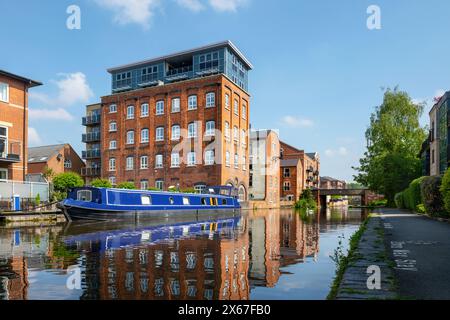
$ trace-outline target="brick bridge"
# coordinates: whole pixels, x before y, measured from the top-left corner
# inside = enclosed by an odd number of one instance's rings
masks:
[[[369,204],[371,196],[373,192],[367,189],[316,189],[312,191],[315,198],[316,198],[319,205],[324,208],[326,207],[326,196],[348,196],[357,197],[357,196],[361,197],[361,205],[366,206]]]

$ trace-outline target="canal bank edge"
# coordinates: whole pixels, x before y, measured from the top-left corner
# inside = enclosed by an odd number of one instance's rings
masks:
[[[394,263],[389,258],[384,240],[384,230],[381,217],[373,214],[367,218],[358,231],[354,234],[350,240],[350,247],[348,255],[340,259],[338,269],[330,292],[327,298],[329,300],[389,300],[398,299],[393,271]],[[381,290],[370,290],[367,285],[367,281],[372,273],[367,273],[369,266],[376,266],[380,268],[381,274]]]

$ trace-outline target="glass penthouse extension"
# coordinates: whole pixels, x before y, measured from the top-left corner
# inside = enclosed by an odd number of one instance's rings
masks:
[[[112,93],[116,93],[191,79],[203,77],[218,74],[225,74],[228,78],[245,91],[248,91],[248,71],[252,69],[252,65],[250,63],[230,41],[224,42],[163,57],[114,68],[108,70],[112,76]]]

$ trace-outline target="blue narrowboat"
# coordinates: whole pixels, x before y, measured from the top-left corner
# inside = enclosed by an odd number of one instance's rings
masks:
[[[205,218],[214,217],[223,213],[239,213],[241,207],[234,188],[226,186],[208,187],[206,192],[199,194],[153,191],[84,187],[71,189],[67,198],[58,205],[69,221],[76,220],[96,220],[107,221],[130,220],[138,221],[159,218],[174,218],[188,215]]]

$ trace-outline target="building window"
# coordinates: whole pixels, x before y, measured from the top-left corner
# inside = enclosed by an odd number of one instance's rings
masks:
[[[283,170],[283,174],[284,178],[290,178],[290,169],[288,168],[284,168]]]
[[[197,108],[197,95],[191,95],[190,97],[189,95],[188,102],[188,110],[196,110]]]
[[[241,132],[241,140],[243,146],[244,144],[244,147],[247,143],[247,138],[246,131],[243,129]]]
[[[225,162],[227,167],[230,167],[230,152],[228,151],[226,151]]]
[[[247,167],[246,156],[243,156],[242,159],[242,169],[245,171],[247,171]]]
[[[239,103],[237,99],[234,99],[234,113],[235,115],[239,115]]]
[[[141,132],[141,143],[148,143],[149,141],[149,130],[147,129],[142,129]]]
[[[179,125],[174,125],[173,127],[172,125],[171,136],[171,140],[176,141],[180,139],[181,133],[181,129]]]
[[[284,191],[290,191],[291,183],[289,182],[284,182]]]
[[[239,140],[239,130],[237,126],[234,126],[233,131],[234,141],[238,142]]]
[[[179,168],[180,166],[180,157],[179,153],[172,153],[171,156],[171,167],[174,168]]]
[[[128,106],[127,109],[127,119],[134,119],[135,109],[135,107],[131,105],[132,106]]]
[[[205,165],[214,165],[215,161],[215,152],[212,150],[207,150],[205,153]]]
[[[197,123],[195,122],[188,124],[188,138],[196,138],[197,136]]]
[[[205,184],[197,184],[194,186],[194,190],[195,189],[197,193],[203,193],[204,189],[205,191],[207,187]]]
[[[242,118],[245,119],[247,118],[247,107],[246,103],[243,103],[242,108]]]
[[[2,155],[6,155],[8,152],[8,128],[6,127],[0,127],[0,158]]]
[[[160,190],[163,190],[164,188],[164,181],[162,180],[156,180],[155,183],[155,187]]]
[[[164,141],[164,127],[159,127],[157,128],[156,129],[156,141]]]
[[[200,63],[199,66],[200,70],[206,70],[216,68],[218,68],[219,64],[219,54],[218,52],[214,52],[212,53],[208,53],[201,55],[200,55],[199,59]]]
[[[116,169],[116,160],[115,158],[111,158],[110,160],[109,158],[109,171],[115,171]]]
[[[112,150],[116,150],[117,148],[117,141],[115,140],[111,140],[109,144],[109,149]]]
[[[196,153],[194,152],[189,152],[188,155],[188,166],[195,166],[196,164]]]
[[[149,188],[149,184],[148,180],[141,180],[140,185],[140,189],[143,190],[148,190]]]
[[[8,169],[5,169],[1,168],[0,171],[0,181],[7,181],[8,179]]]
[[[134,132],[135,131],[131,130],[127,132],[127,136],[126,143],[129,144],[134,144],[135,139],[134,138]]]
[[[156,155],[155,162],[155,168],[159,169],[162,168],[163,168],[163,155],[159,154],[160,155]]]
[[[236,153],[235,152],[234,159],[234,168],[237,169],[239,168],[239,155]]]
[[[126,160],[126,170],[133,170],[134,168],[134,158],[132,157],[127,157]]]
[[[209,121],[207,122],[206,123],[206,130],[205,135],[208,136],[215,136],[215,121]]]
[[[433,148],[432,153],[432,164],[436,163],[435,162],[435,151]]]
[[[164,113],[164,101],[160,100],[162,101],[157,101],[156,104],[156,115],[163,115]]]
[[[113,104],[109,106],[109,113],[116,113],[117,111],[117,105],[115,104]]]
[[[208,108],[215,107],[215,93],[213,92],[206,94],[206,107]]]
[[[230,108],[230,96],[229,94],[225,94],[225,108],[229,110]]]
[[[64,168],[67,169],[71,169],[72,167],[72,161],[70,160],[65,160],[64,163]]]
[[[225,140],[229,141],[230,139],[230,125],[228,121],[226,121],[225,124]]]
[[[109,178],[109,181],[113,187],[114,186],[116,185],[116,177],[113,176]]]
[[[172,108],[171,112],[174,113],[180,112],[180,98],[173,98],[172,101]]]
[[[149,116],[149,104],[146,103],[141,105],[141,117],[145,117]]]
[[[110,122],[109,127],[109,132],[116,132],[117,130],[117,123],[115,122]]]
[[[0,101],[8,103],[9,101],[9,85],[5,83],[0,83]]]
[[[140,169],[144,170],[149,168],[148,157],[149,156],[141,156],[140,161]]]

